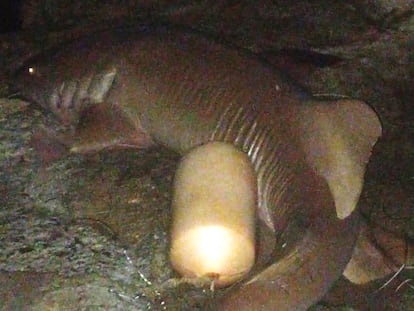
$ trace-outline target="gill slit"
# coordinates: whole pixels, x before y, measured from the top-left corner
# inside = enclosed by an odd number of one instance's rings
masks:
[[[89,94],[88,91],[90,87],[92,79],[93,79],[93,75],[90,74],[85,76],[87,77],[81,80],[78,80],[78,88],[73,98],[74,104],[73,102],[73,107],[77,109],[77,110],[81,110],[85,108],[81,106],[85,104],[90,102]]]

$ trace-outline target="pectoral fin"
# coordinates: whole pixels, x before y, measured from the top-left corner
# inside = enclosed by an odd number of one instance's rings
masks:
[[[147,147],[153,143],[152,139],[146,134],[140,126],[139,121],[135,122],[127,117],[118,108],[103,104],[91,105],[81,113],[80,121],[76,129],[76,135],[75,140],[70,149],[71,152],[80,153],[94,152],[105,149],[124,148],[143,148]]]
[[[307,160],[314,169],[327,180],[331,192],[334,198],[337,215],[340,219],[344,219],[351,214],[355,207],[362,189],[363,181],[366,165],[370,157],[372,148],[381,134],[381,124],[375,112],[363,102],[355,100],[340,100],[335,102],[307,103],[299,113],[300,117],[298,125],[302,130],[301,139]]]

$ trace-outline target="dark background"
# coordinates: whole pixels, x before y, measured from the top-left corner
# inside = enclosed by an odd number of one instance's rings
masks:
[[[1,0],[0,3],[0,33],[4,33],[14,31],[21,29],[22,22],[20,15],[20,9],[22,1],[20,0],[11,0],[9,1],[5,0]]]

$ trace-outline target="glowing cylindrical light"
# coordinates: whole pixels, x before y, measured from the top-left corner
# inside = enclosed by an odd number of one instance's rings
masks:
[[[254,263],[255,253],[255,210],[257,193],[256,176],[251,163],[247,155],[232,145],[225,143],[213,142],[194,149],[183,158],[177,170],[174,183],[172,241],[170,257],[173,267],[185,277],[193,278],[200,277],[215,277],[215,286],[224,286],[239,280],[248,273]]]

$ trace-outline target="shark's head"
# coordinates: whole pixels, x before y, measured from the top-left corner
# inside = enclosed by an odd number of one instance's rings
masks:
[[[86,46],[78,48],[77,47],[64,45],[58,49],[45,52],[40,54],[25,62],[12,76],[10,80],[10,89],[15,95],[30,102],[35,103],[50,111],[59,118],[64,125],[70,125],[74,124],[78,121],[80,112],[86,105],[101,103],[113,85],[117,71],[115,66],[107,60],[103,53],[95,52]]]
[[[70,124],[76,117],[76,112],[71,110],[71,104],[69,101],[67,83],[60,72],[58,63],[53,59],[42,57],[44,55],[38,55],[24,63],[13,75],[10,80],[10,89],[15,95],[32,103],[35,103],[52,112],[65,124]]]

